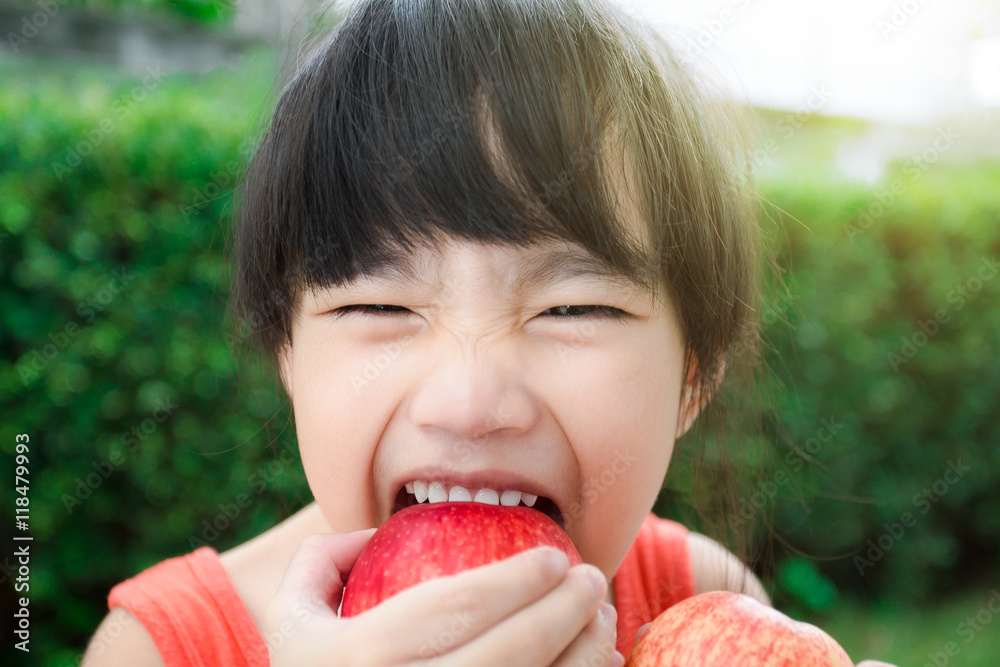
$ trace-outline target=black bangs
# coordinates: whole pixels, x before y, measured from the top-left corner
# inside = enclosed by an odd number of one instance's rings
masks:
[[[625,150],[614,151],[612,91],[621,86],[622,46],[601,8],[574,1],[428,0],[377,0],[359,3],[301,67],[282,94],[271,125],[247,172],[236,228],[237,275],[233,296],[241,317],[251,316],[264,347],[273,350],[288,337],[291,311],[303,286],[339,285],[424,242],[447,238],[523,246],[549,241],[566,241],[581,245],[615,271],[651,290],[654,278],[644,240],[648,231],[643,223],[621,220],[619,193],[608,187],[626,163]]]

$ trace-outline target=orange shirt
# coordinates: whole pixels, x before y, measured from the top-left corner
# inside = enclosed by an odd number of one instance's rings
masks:
[[[209,547],[202,547],[187,555],[166,560],[115,586],[109,594],[109,609],[120,605],[139,620],[147,630],[167,667],[205,666],[248,667],[267,667],[269,663],[267,646],[223,567],[216,551]],[[617,651],[628,657],[637,629],[672,605],[695,594],[694,583],[687,546],[687,529],[674,522],[658,518],[651,514],[645,520],[636,539],[612,581],[618,615]]]

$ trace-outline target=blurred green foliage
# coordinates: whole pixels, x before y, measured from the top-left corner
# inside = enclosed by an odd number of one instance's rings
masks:
[[[12,454],[16,432],[31,435],[32,611],[37,664],[72,665],[102,616],[110,586],[161,560],[206,543],[221,551],[250,538],[310,500],[287,414],[265,372],[236,363],[223,317],[228,287],[227,247],[233,187],[245,162],[248,140],[267,109],[273,72],[263,66],[237,75],[225,70],[194,79],[174,75],[150,86],[105,70],[36,70],[4,64],[0,109],[0,387],[4,398],[3,453]],[[916,178],[900,163],[878,187],[785,177],[765,183],[767,228],[776,233],[786,292],[772,291],[764,311],[774,405],[766,420],[767,437],[778,443],[743,514],[731,515],[731,527],[778,538],[772,574],[779,603],[803,613],[834,613],[848,599],[922,602],[997,572],[1000,528],[1000,422],[1000,280],[988,268],[1000,252],[1000,166],[933,167]],[[888,203],[884,189],[897,178],[904,186]],[[0,501],[10,508],[14,492],[4,484]],[[959,462],[969,470],[948,478],[949,464]]]
[[[297,460],[279,454],[297,447],[270,384],[252,367],[238,368],[223,324],[228,281],[225,253],[232,189],[243,163],[241,152],[270,95],[271,71],[238,77],[225,70],[200,78],[169,77],[151,88],[106,69],[57,73],[42,67],[4,71],[0,107],[0,323],[0,384],[5,414],[2,452],[12,454],[15,432],[31,435],[31,531],[35,538],[31,590],[36,652],[50,664],[68,664],[94,630],[111,584],[164,558],[206,542],[222,550],[246,539],[308,502],[310,496]],[[0,494],[7,508],[14,502],[10,485],[2,484]],[[5,583],[0,589],[7,603],[14,591]],[[9,543],[10,521],[4,521],[4,544]]]
[[[233,20],[239,0],[63,0],[52,0],[52,2],[76,8],[106,13],[126,14],[156,14],[213,25],[222,24]],[[24,0],[20,1],[26,5],[34,5],[40,3]]]
[[[789,293],[770,297],[769,362],[778,389],[772,427],[779,445],[764,485],[786,472],[789,482],[778,486],[768,520],[755,522],[760,530],[771,523],[790,560],[796,550],[818,558],[815,565],[841,590],[911,602],[929,600],[970,582],[971,576],[995,573],[1000,562],[1000,422],[1000,307],[1000,165],[926,166],[905,160],[893,165],[879,185],[864,187],[788,178],[765,184],[771,215],[786,236],[778,259],[784,270]],[[809,601],[792,586],[787,591]]]

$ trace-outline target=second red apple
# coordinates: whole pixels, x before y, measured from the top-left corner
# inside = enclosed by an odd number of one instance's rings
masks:
[[[819,628],[804,622],[798,622],[749,596],[730,592],[716,591],[694,596],[670,608],[655,619],[633,648],[626,667],[853,667],[853,662],[837,642]]]

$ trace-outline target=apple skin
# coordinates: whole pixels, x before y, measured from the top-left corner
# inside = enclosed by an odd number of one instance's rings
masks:
[[[696,595],[675,605],[658,616],[634,646],[626,667],[855,667],[842,647],[826,633],[811,624],[796,621],[749,596],[725,591],[715,591]]]
[[[497,561],[538,546],[553,546],[566,552],[572,566],[581,563],[581,556],[566,532],[554,521],[542,512],[523,506],[495,506],[472,502],[443,502],[413,505],[393,514],[375,533],[359,555],[348,577],[342,601],[341,615],[345,617],[357,615],[405,589],[427,580],[450,575]]]

